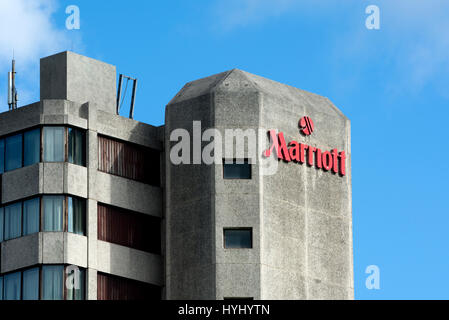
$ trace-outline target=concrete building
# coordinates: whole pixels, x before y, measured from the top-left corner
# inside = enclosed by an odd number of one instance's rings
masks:
[[[117,115],[116,106],[116,70],[114,66],[70,52],[64,52],[41,60],[40,102],[0,114],[0,176],[1,180],[0,239],[1,243],[0,299],[217,299],[238,298],[261,299],[353,299],[350,122],[328,99],[236,69],[186,84],[167,106],[165,126],[156,127]],[[283,151],[281,136],[272,149],[282,157],[274,174],[264,175],[261,161],[251,161],[251,150],[267,150],[274,143],[267,138],[252,145],[235,139],[230,142],[233,147],[243,147],[244,157],[226,154],[213,164],[173,164],[170,151],[177,142],[170,138],[174,130],[183,129],[195,138],[194,121],[201,121],[200,134],[213,127],[226,136],[225,129],[239,129],[269,132],[274,128],[283,133],[289,149]],[[306,116],[308,132],[299,133],[298,120]],[[74,288],[65,284],[75,273],[80,280]],[[299,141],[300,155],[291,150],[295,139]],[[193,141],[193,160],[198,149]],[[345,151],[343,155],[324,150]],[[209,143],[203,140],[201,148]],[[336,169],[339,158],[340,172]]]

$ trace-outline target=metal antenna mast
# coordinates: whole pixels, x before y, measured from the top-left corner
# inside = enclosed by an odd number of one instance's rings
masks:
[[[17,109],[18,94],[15,85],[15,80],[16,76],[15,65],[14,52],[13,54],[12,67],[12,71],[8,73],[8,100],[9,110],[12,110]]]

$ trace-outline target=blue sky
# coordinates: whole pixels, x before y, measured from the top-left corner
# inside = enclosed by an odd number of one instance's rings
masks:
[[[156,125],[163,124],[165,106],[186,82],[230,69],[238,68],[328,97],[352,120],[352,161],[355,295],[359,299],[449,299],[449,251],[448,158],[449,74],[449,2],[444,0],[369,0],[307,0],[302,1],[284,0],[135,1],[39,0],[0,0],[0,88],[6,88],[6,77],[13,46],[17,59],[20,106],[39,100],[39,58],[67,49],[117,65],[118,71],[139,78],[135,119]],[[81,30],[65,31],[66,6],[74,4],[81,9]],[[368,290],[365,286],[365,267],[373,264],[379,266],[381,274],[381,290]],[[380,30],[368,30],[365,26],[365,7],[373,4],[380,8]],[[5,91],[0,93],[0,111],[6,110]]]

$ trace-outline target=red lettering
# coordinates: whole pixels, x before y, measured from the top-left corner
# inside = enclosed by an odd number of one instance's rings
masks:
[[[333,149],[332,151],[333,163],[332,169],[334,173],[338,173],[338,160],[337,162],[338,155],[338,151],[337,149]]]
[[[322,163],[324,170],[329,171],[332,167],[333,163],[332,162],[332,156],[330,152],[327,151],[322,154]]]
[[[339,153],[340,161],[340,175],[344,176],[346,173],[346,168],[345,170],[346,162],[346,156],[344,151],[343,151]]]
[[[275,130],[270,130],[269,133],[272,144],[269,149],[265,150],[263,154],[266,157],[270,157],[274,149],[275,150],[277,158],[288,162],[292,161],[302,163],[306,163],[306,149],[307,151],[307,164],[326,171],[332,170],[334,173],[338,173],[342,176],[346,176],[346,156],[345,151],[338,152],[336,148],[330,151],[323,152],[321,149],[303,144],[296,141],[290,141],[287,146],[283,133],[281,131],[277,134]]]
[[[289,143],[290,148],[289,151],[290,157],[292,161],[300,162],[300,158],[299,143],[295,141],[293,141]]]
[[[313,155],[316,149],[317,148],[313,147],[309,146],[308,151],[308,164],[309,166],[313,166],[314,162],[313,159]]]
[[[316,167],[320,169],[321,167],[322,169],[322,153],[321,149],[317,148],[316,153]]]
[[[271,154],[273,150],[273,148],[276,149],[276,152],[278,159],[282,159],[286,161],[291,161],[288,150],[286,145],[284,136],[282,132],[280,132],[277,136],[275,130],[270,130],[269,133],[270,133],[270,137],[272,141],[272,146],[264,152],[265,157],[269,157]]]

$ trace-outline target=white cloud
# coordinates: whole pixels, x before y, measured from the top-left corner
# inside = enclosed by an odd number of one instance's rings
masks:
[[[387,18],[391,21],[391,25],[386,27],[391,28],[390,37],[390,42],[393,48],[398,46],[392,45],[395,42],[399,44],[400,48],[396,53],[397,65],[400,72],[407,76],[408,83],[412,85],[414,89],[420,89],[431,81],[434,82],[442,77],[447,81],[449,80],[449,20],[446,15],[449,11],[449,2],[445,0],[410,1],[398,0],[384,3],[384,10]]]
[[[39,59],[45,56],[66,50],[71,47],[71,42],[65,29],[65,20],[57,21],[57,26],[52,20],[53,15],[59,8],[56,0],[0,0],[0,111],[4,111],[8,107],[4,98],[6,94],[6,73],[10,70],[13,51],[16,59],[18,88],[19,94],[19,105],[23,105],[38,100],[39,80]]]
[[[333,35],[335,43],[332,58],[336,65],[353,65],[356,72],[345,79],[337,78],[342,75],[334,75],[337,79],[335,86],[342,87],[346,81],[349,88],[355,85],[360,75],[373,63],[379,63],[379,58],[391,70],[384,80],[384,86],[387,94],[419,93],[425,86],[430,85],[443,96],[449,98],[449,91],[444,83],[449,83],[449,0],[344,0],[222,0],[217,0],[214,10],[216,27],[225,32],[233,31],[253,25],[260,25],[264,22],[294,14],[298,21],[312,18],[316,24],[322,22],[319,29],[329,28],[329,33]],[[381,30],[366,30],[365,25],[366,14],[364,8],[375,3],[380,8]],[[337,26],[343,21],[350,22],[345,24],[346,28]],[[335,34],[335,29],[341,30],[340,34]],[[305,34],[314,30],[303,30]],[[336,67],[336,73],[343,71]],[[296,34],[302,31],[295,29]]]

